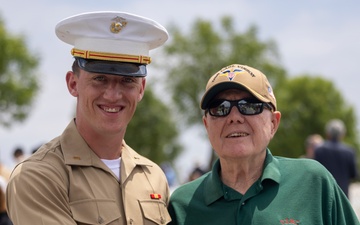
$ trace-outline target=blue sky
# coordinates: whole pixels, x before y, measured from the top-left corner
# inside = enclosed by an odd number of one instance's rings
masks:
[[[29,153],[34,147],[59,135],[71,119],[75,105],[75,99],[68,94],[65,84],[65,74],[70,68],[72,61],[70,53],[71,47],[57,39],[54,32],[56,23],[66,17],[76,14],[91,11],[124,11],[141,15],[155,20],[167,28],[172,22],[186,31],[195,19],[201,18],[215,22],[225,15],[233,17],[238,31],[244,31],[251,25],[256,25],[259,30],[259,36],[264,40],[274,40],[278,46],[282,64],[293,76],[304,73],[320,75],[334,82],[345,98],[357,110],[358,120],[360,120],[360,103],[358,99],[359,70],[357,66],[359,62],[360,42],[360,1],[309,0],[299,1],[284,1],[216,0],[191,0],[175,1],[163,0],[141,1],[137,0],[127,1],[112,1],[108,0],[96,1],[85,0],[71,1],[53,1],[43,0],[27,2],[17,0],[9,1],[1,0],[0,9],[0,15],[3,20],[8,31],[15,35],[24,35],[30,50],[38,55],[42,60],[39,68],[42,89],[36,101],[29,117],[24,123],[15,125],[10,129],[0,128],[0,161],[11,166],[11,153],[16,146],[21,146]],[[209,154],[209,145],[199,131],[193,130],[182,134],[187,149],[178,161],[178,166],[185,174],[190,171],[194,163],[206,164]],[[148,80],[155,79],[150,64]]]

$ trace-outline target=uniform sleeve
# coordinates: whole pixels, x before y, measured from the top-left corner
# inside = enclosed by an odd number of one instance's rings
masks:
[[[47,164],[40,164],[36,162],[29,162],[27,161],[17,167],[13,172],[7,187],[6,202],[9,215],[14,225],[34,224],[39,225],[57,224],[76,225],[76,223],[72,217],[68,202],[69,203],[65,179],[58,170],[51,165]]]

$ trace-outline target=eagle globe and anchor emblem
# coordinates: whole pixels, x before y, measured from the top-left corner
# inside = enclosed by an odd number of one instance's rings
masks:
[[[111,32],[116,34],[120,32],[127,24],[127,23],[126,19],[118,16],[111,20],[115,21],[111,23],[110,30]]]

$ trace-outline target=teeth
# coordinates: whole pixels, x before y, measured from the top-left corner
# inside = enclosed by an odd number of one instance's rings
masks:
[[[119,110],[119,108],[112,108],[104,107],[103,110],[107,112],[118,112]]]
[[[244,137],[248,135],[244,133],[233,133],[227,136],[230,137]]]

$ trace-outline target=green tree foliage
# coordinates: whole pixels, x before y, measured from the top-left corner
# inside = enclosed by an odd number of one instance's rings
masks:
[[[36,70],[35,70],[38,64],[38,59],[29,52],[23,37],[19,36],[11,36],[6,30],[3,22],[0,18],[0,125],[8,127],[13,123],[17,121],[23,121],[27,117],[34,99],[38,91],[39,87]]]
[[[280,126],[274,138],[269,146],[274,154],[291,157],[298,157],[305,153],[305,140],[309,134],[317,133],[325,137],[325,124],[331,119],[337,118],[343,120],[347,128],[347,134],[344,141],[354,147],[358,147],[356,128],[356,118],[353,107],[348,105],[340,93],[333,84],[333,83],[318,76],[303,75],[291,79],[287,79],[284,84],[275,91],[278,109],[282,114]]]
[[[142,100],[139,104],[132,120],[128,126],[125,138],[126,142],[135,150],[144,156],[149,158],[157,163],[168,162],[173,161],[182,149],[180,145],[177,142],[178,133],[176,124],[173,120],[171,113],[168,107],[155,96],[150,86],[146,86],[145,94]]]
[[[171,34],[172,40],[165,46],[166,62],[163,66],[168,74],[168,79],[166,83],[173,100],[176,108],[180,115],[184,117],[189,125],[201,123],[201,111],[199,107],[199,102],[204,91],[207,82],[211,75],[223,67],[234,63],[251,65],[267,73],[274,85],[284,77],[285,73],[283,69],[275,64],[277,60],[277,51],[276,46],[273,41],[261,42],[257,36],[257,28],[253,26],[243,33],[239,33],[235,32],[233,22],[230,17],[224,17],[220,22],[220,29],[215,31],[215,25],[207,21],[197,19],[188,34],[183,34],[178,27],[173,26],[169,29]]]

